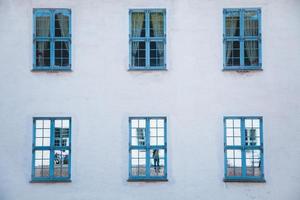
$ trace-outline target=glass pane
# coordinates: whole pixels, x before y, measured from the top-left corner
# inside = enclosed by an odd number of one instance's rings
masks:
[[[244,44],[244,57],[245,55],[244,61],[246,66],[257,66],[259,63],[259,52],[258,41],[257,41],[251,40],[253,41],[245,41]]]
[[[132,41],[131,50],[132,59],[131,62],[132,66],[146,66],[146,49],[145,42],[135,41],[133,43]]]
[[[131,175],[134,176],[145,176],[146,174],[146,150],[131,150]]]
[[[153,12],[155,13],[150,13],[150,37],[163,37],[164,35],[164,14],[160,12]]]
[[[34,167],[35,171],[34,176],[37,177],[45,177],[49,176],[49,168],[50,162],[49,164],[50,156],[50,151],[48,150],[36,150],[35,153],[35,163]]]
[[[61,13],[57,13],[56,15],[55,13],[55,36],[58,37],[68,37],[69,35],[69,17]]]
[[[238,41],[227,41],[226,44],[226,65],[229,66],[239,66],[240,64],[240,42]]]
[[[245,145],[248,146],[260,146],[260,128],[259,119],[245,119]]]
[[[39,37],[50,37],[50,16],[36,16],[36,36]]]
[[[161,42],[157,41],[155,42],[150,42],[150,66],[163,66],[164,64],[164,42]]]
[[[227,176],[241,176],[242,174],[242,163],[241,154],[241,150],[226,150],[227,160]]]
[[[150,150],[150,157],[151,155],[150,164],[150,176],[164,176],[165,174],[165,159],[164,155],[165,155],[164,149],[154,149]]]
[[[50,120],[36,120],[35,125],[35,146],[50,146]]]
[[[261,175],[261,171],[260,167],[261,163],[260,156],[260,150],[246,150],[246,175],[249,176],[259,176]]]
[[[55,146],[69,146],[70,139],[70,135],[69,120],[55,120],[55,124],[54,135],[55,138],[54,143]]]
[[[234,11],[232,12],[228,12],[225,19],[225,26],[226,36],[240,36],[240,13],[238,11]]]
[[[68,174],[69,156],[69,150],[55,150],[54,153],[54,176],[64,177],[68,176],[69,172]]]
[[[164,126],[165,120],[163,119],[151,119],[150,122],[151,127],[150,130],[150,145],[153,146],[160,145],[164,145],[164,136],[165,138],[164,131]]]
[[[48,41],[37,41],[36,44],[36,65],[39,66],[50,66],[50,42]]]
[[[244,31],[245,36],[258,36],[258,28],[259,24],[258,17],[258,13],[255,11],[245,11],[244,21],[245,33]]]
[[[68,66],[69,64],[69,42],[67,41],[59,41],[55,42],[55,65],[58,66]]]
[[[131,15],[131,33],[132,37],[145,37],[145,14],[142,12],[133,12]]]

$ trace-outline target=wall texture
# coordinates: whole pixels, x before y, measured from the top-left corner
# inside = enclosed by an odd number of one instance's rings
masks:
[[[300,200],[300,103],[300,44],[300,0],[294,0],[159,0],[50,0],[0,0],[0,119],[1,123],[0,140],[0,200],[19,200],[56,199],[73,200],[116,199],[129,200],[142,199],[146,200],[165,199],[179,200],[183,199],[278,200]],[[223,117],[227,115],[256,115],[264,117],[264,157],[266,183],[226,183],[222,181],[224,171],[223,156]],[[72,116],[72,183],[31,183],[32,125],[32,117],[40,116]],[[168,182],[156,183],[137,183],[127,182],[128,174],[128,116],[168,116]],[[72,72],[49,73],[45,72],[32,72],[32,8],[57,8],[59,7],[72,9]],[[243,8],[246,7],[260,7],[262,11],[262,71],[243,73],[222,71],[223,49],[222,37],[223,31],[223,8]],[[129,8],[167,8],[167,71],[138,72],[128,70],[128,12]]]

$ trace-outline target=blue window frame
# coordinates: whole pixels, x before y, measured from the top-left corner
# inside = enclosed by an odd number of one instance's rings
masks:
[[[67,117],[38,117],[33,119],[33,140],[32,163],[32,182],[65,181],[70,181],[71,173],[71,118]]]
[[[167,181],[167,149],[166,124],[167,122],[165,117],[130,117],[129,120],[129,181],[156,181]]]
[[[129,11],[130,29],[129,37],[130,49],[130,53],[129,70],[157,70],[166,69],[166,61],[165,63],[166,55],[166,9],[132,9]]]
[[[261,50],[261,10],[257,8],[249,8],[245,9],[223,9],[224,23],[224,32],[223,36],[224,48],[224,70],[260,70],[262,65]]]
[[[263,121],[262,117],[224,117],[224,160],[225,170],[224,181],[251,181],[264,182],[264,173],[263,168],[264,164],[263,159]]]
[[[71,70],[71,9],[34,9],[33,14],[33,71],[43,71],[41,70],[50,71],[66,71]]]

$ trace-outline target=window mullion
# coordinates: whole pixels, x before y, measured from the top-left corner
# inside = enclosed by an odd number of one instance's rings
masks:
[[[150,13],[147,9],[147,11],[145,11],[145,21],[146,25],[145,23],[146,32],[145,30],[146,44],[145,44],[146,46],[146,68],[149,68],[150,66],[150,19],[149,15],[150,17]]]
[[[55,19],[54,12],[55,11],[51,10],[50,19],[50,68],[53,68],[54,66],[54,45],[55,29]]]
[[[246,155],[245,140],[245,118],[242,117],[241,120],[241,128],[242,144],[242,176],[246,176]]]
[[[54,119],[51,119],[50,124],[50,149],[49,147],[50,151],[50,160],[49,169],[50,177],[53,177],[54,175],[54,147],[53,149],[54,145]]]
[[[244,38],[245,40],[244,35],[244,11],[242,8],[240,11],[240,64],[243,68],[245,64],[243,63],[245,63],[244,60],[245,60],[244,57],[245,56],[244,53]]]
[[[146,118],[146,130],[145,134],[146,138],[146,177],[150,177],[150,132],[149,134],[150,130],[149,132],[150,119],[148,118]]]

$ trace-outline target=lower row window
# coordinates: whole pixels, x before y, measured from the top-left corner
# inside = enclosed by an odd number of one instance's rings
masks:
[[[225,181],[235,180],[239,180],[243,181],[247,180],[251,181],[264,180],[263,163],[263,141],[262,118],[260,117],[224,117],[225,135],[224,147],[225,159]]]
[[[167,178],[167,153],[166,130],[166,118],[162,117],[138,117],[134,118],[130,118],[129,121],[130,131],[129,154],[129,161],[130,159],[129,168],[129,180],[137,180],[141,179],[146,180],[159,180]]]
[[[56,181],[63,180],[70,180],[71,158],[71,118],[34,118],[33,122],[34,126],[33,156],[32,181],[47,181],[52,180]]]

